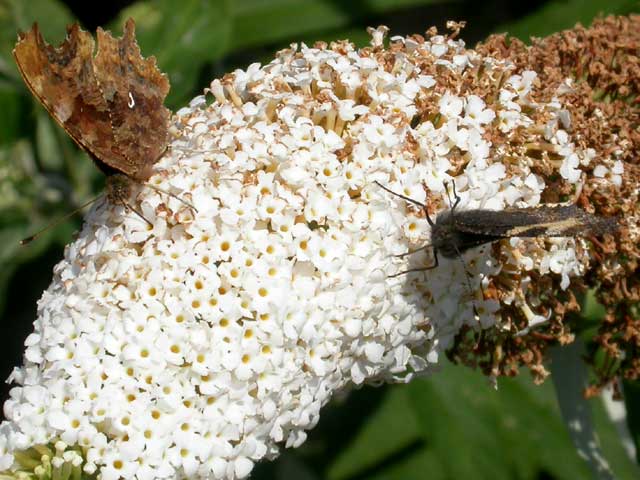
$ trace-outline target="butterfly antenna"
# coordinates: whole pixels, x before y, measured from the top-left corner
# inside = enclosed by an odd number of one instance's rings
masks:
[[[374,181],[374,183],[389,193],[405,200],[421,208],[425,212],[425,216],[430,226],[434,227],[435,225],[428,213],[426,205],[411,198],[393,191],[383,185],[379,181]],[[430,270],[436,268],[439,264],[437,252],[434,247],[433,254],[434,252],[434,265],[428,267],[411,269],[397,273],[388,277],[388,278],[392,278],[413,272],[417,272]],[[414,250],[410,250],[404,254],[394,255],[397,258],[401,258],[426,249],[433,246],[429,244]]]
[[[143,214],[129,204],[122,198],[119,198],[120,202],[124,207],[125,209],[134,213],[137,215],[143,220],[151,227],[153,228],[153,223],[148,220]]]
[[[374,183],[389,193],[396,196],[421,208],[425,212],[425,216],[428,223],[432,228],[434,226],[434,222],[430,217],[428,213],[426,205],[411,198],[393,191],[383,185],[379,181],[374,181]]]
[[[443,182],[447,196],[450,206],[451,211],[455,211],[461,200],[461,197],[457,194],[456,190],[455,181],[452,180],[452,185],[454,202],[452,202],[451,197],[449,193],[448,186],[448,182],[446,181]]]
[[[55,220],[34,234],[19,241],[20,245],[25,245],[35,240],[43,233],[51,228],[56,226],[66,220],[80,211],[86,207],[90,205],[104,195],[100,194],[81,205],[70,212]]]
[[[197,213],[198,211],[196,207],[192,204],[172,193],[162,188],[152,184],[148,183],[147,182],[146,186],[157,191],[173,198],[179,201]]]

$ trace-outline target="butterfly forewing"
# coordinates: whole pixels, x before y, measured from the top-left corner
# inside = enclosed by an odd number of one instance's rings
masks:
[[[98,52],[94,60],[96,74],[108,105],[114,134],[120,155],[106,162],[112,167],[139,181],[147,180],[151,172],[151,167],[165,151],[168,140],[168,125],[171,112],[162,104],[170,88],[168,78],[157,69],[155,58],[143,58],[135,38],[135,24],[131,19],[126,22],[123,37],[119,39],[112,37],[110,33],[99,28],[97,32]]]
[[[76,143],[90,154],[94,159],[111,158],[118,155],[112,147],[115,141],[107,104],[96,78],[92,63],[94,42],[90,34],[81,30],[77,24],[69,27],[67,37],[60,47],[54,48],[43,39],[37,25],[36,23],[31,30],[21,34],[13,53],[25,83],[60,126],[64,128]]]
[[[151,168],[167,148],[170,111],[162,104],[169,90],[168,78],[158,70],[154,57],[143,59],[135,38],[135,24],[131,19],[126,22],[123,38],[116,39],[107,31],[98,28],[98,50],[94,58],[95,44],[93,38],[76,24],[69,27],[67,37],[60,47],[54,48],[43,39],[36,23],[30,31],[20,34],[14,53],[19,69],[28,87],[54,118],[68,133],[78,145],[85,149],[106,174],[121,173],[137,181],[146,181],[151,173]]]
[[[481,209],[465,210],[451,209],[439,214],[432,228],[432,245],[436,251],[448,258],[453,258],[472,248],[504,238],[519,237],[571,237],[589,235],[598,235],[615,232],[617,225],[617,219],[610,217],[601,217],[587,213],[575,205],[548,206],[544,205],[537,207],[501,210],[489,210]]]
[[[462,232],[474,235],[483,235],[496,238],[517,237],[565,237],[574,236],[590,232],[599,233],[605,226],[604,231],[609,230],[611,220],[591,215],[574,205],[544,206],[496,211],[490,210],[456,210],[453,216],[456,229]]]

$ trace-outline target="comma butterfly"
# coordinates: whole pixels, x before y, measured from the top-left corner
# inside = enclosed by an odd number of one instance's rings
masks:
[[[168,79],[158,68],[154,57],[143,58],[135,37],[135,22],[131,18],[125,23],[123,37],[117,40],[107,31],[97,28],[98,50],[94,57],[95,40],[76,23],[67,28],[67,37],[57,49],[44,40],[36,23],[27,33],[20,33],[13,53],[25,83],[60,126],[64,128],[74,141],[92,157],[98,167],[107,175],[106,196],[110,202],[123,204],[126,208],[134,210],[126,202],[131,193],[132,183],[141,183],[149,179],[154,165],[167,149],[169,137],[168,129],[171,112],[163,104],[170,87]]]

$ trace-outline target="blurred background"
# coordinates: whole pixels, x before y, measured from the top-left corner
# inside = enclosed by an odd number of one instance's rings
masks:
[[[136,20],[138,39],[144,55],[156,55],[161,70],[169,74],[172,88],[166,105],[176,111],[217,77],[255,62],[267,63],[276,51],[294,42],[349,38],[360,46],[368,43],[367,26],[389,25],[392,36],[423,32],[433,24],[443,31],[446,20],[467,20],[462,37],[470,47],[490,34],[507,31],[527,42],[530,36],[544,36],[580,23],[588,25],[597,14],[626,14],[640,10],[638,1],[623,0],[508,1],[420,0],[241,0],[176,0],[87,2],[83,0],[0,0],[0,326],[1,346],[0,377],[6,378],[14,366],[21,364],[24,338],[31,332],[38,299],[51,280],[53,266],[62,258],[63,248],[81,224],[81,214],[49,230],[27,246],[19,246],[19,241],[86,201],[102,189],[104,179],[87,156],[78,149],[27,90],[17,70],[11,53],[18,30],[26,30],[37,20],[46,39],[55,46],[64,39],[66,25],[78,20],[89,32],[101,25],[120,35],[124,19],[131,16]],[[561,419],[551,379],[540,387],[534,386],[525,371],[518,379],[501,379],[496,392],[479,373],[448,364],[439,375],[403,386],[367,387],[332,402],[302,448],[286,452],[275,462],[258,465],[252,479],[320,479],[343,480],[370,479],[573,479],[590,477],[589,466],[579,458]],[[640,478],[640,472],[622,447],[614,425],[605,414],[600,398],[590,402],[603,451],[618,478]],[[592,308],[586,320],[597,323],[599,311]],[[2,403],[8,396],[8,386],[3,384],[0,393]]]

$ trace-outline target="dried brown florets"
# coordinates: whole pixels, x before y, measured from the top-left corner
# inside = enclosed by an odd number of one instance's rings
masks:
[[[595,340],[612,360],[596,370],[598,377],[593,393],[617,375],[631,379],[640,378],[640,322],[638,307],[640,299],[640,273],[637,268],[640,255],[640,231],[638,225],[640,214],[640,159],[640,116],[638,97],[640,86],[640,15],[626,17],[609,17],[596,20],[589,29],[581,26],[541,39],[533,39],[531,47],[505,35],[495,35],[477,46],[478,53],[512,61],[518,72],[531,69],[537,72],[540,84],[534,95],[538,101],[549,101],[563,88],[562,102],[571,114],[571,136],[576,145],[583,150],[594,149],[598,158],[615,158],[623,162],[622,186],[618,189],[592,175],[588,176],[578,199],[579,205],[587,211],[620,217],[620,229],[617,235],[599,239],[590,239],[590,254],[594,260],[582,283],[572,282],[571,289],[578,294],[585,288],[592,288],[607,311]],[[554,292],[545,299],[545,306],[553,311],[553,321],[538,333],[515,339],[505,339],[498,334],[482,347],[487,351],[500,351],[500,359],[496,362],[496,355],[482,366],[486,373],[511,374],[513,364],[525,364],[535,372],[542,372],[542,356],[537,354],[550,345],[568,339],[567,313],[578,310],[573,294],[569,300],[558,296],[558,285],[538,285],[534,287]],[[543,163],[537,173],[546,174]],[[506,344],[516,344],[516,348],[505,348]],[[537,353],[526,358],[526,351]],[[590,359],[595,365],[595,351]],[[545,201],[558,201],[555,197]],[[615,363],[617,368],[606,366]],[[558,191],[550,188],[547,192]]]

